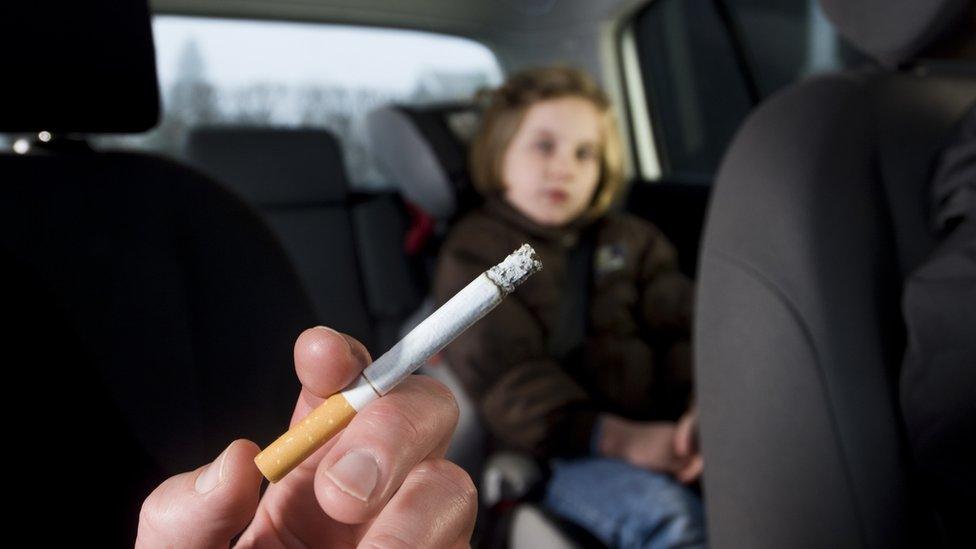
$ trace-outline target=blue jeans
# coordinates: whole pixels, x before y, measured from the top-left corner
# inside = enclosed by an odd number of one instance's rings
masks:
[[[608,546],[615,548],[705,548],[705,529],[702,505],[699,496],[669,476],[637,468],[622,461],[599,457],[584,457],[570,460],[558,459],[552,461],[552,475],[547,485],[543,505],[547,510],[584,528]]]

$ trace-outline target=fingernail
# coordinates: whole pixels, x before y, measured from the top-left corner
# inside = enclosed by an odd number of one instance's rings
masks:
[[[223,467],[227,452],[226,448],[218,458],[211,463],[197,478],[195,482],[195,489],[197,493],[202,494],[206,493],[214,489],[221,481],[223,474]]]
[[[340,460],[327,470],[325,474],[344,492],[362,501],[366,502],[376,486],[379,474],[378,465],[374,456],[369,452],[362,450],[354,450],[343,456]]]

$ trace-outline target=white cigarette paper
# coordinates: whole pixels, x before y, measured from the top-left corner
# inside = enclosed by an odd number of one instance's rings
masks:
[[[254,460],[264,475],[273,482],[279,480],[347,424],[355,413],[361,410],[370,402],[387,393],[463,332],[497,306],[501,301],[527,278],[541,269],[542,265],[531,246],[524,244],[503,261],[483,273],[428,317],[389,350],[364,370],[357,380],[339,394],[334,395],[257,456]]]

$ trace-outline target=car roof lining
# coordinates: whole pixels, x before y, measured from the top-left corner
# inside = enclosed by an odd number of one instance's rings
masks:
[[[577,34],[586,29],[590,32],[600,23],[617,21],[622,14],[632,12],[649,0],[535,0],[524,2],[517,0],[466,0],[462,2],[446,0],[150,0],[152,13],[272,20],[282,20],[391,27],[452,34],[471,38],[490,45],[501,43],[537,44],[544,47],[553,34],[570,35]]]
[[[445,0],[151,0],[150,4],[153,12],[219,15],[225,16],[341,22],[427,29],[453,29],[457,33],[491,34],[495,32],[524,33],[556,30],[602,19],[617,12],[620,7],[646,3],[647,0],[540,0],[522,2],[515,0],[466,0],[462,2]]]

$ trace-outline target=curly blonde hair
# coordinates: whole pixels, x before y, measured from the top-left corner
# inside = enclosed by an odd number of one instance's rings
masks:
[[[603,116],[602,141],[600,149],[600,179],[590,205],[583,215],[595,218],[606,212],[623,189],[623,155],[622,144],[615,116],[608,98],[595,81],[582,71],[569,67],[556,66],[524,70],[514,74],[499,88],[479,94],[479,99],[486,103],[479,130],[473,140],[470,155],[471,176],[475,187],[482,195],[489,196],[504,193],[504,183],[501,178],[504,155],[530,107],[539,102],[568,97],[578,97],[592,102]]]

